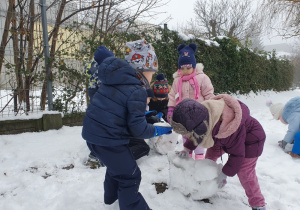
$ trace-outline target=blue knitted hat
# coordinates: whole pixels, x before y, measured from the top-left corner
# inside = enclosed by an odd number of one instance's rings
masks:
[[[177,49],[179,53],[178,64],[178,69],[180,69],[183,67],[191,67],[195,68],[196,66],[195,51],[196,53],[197,46],[195,43],[191,43],[187,46],[184,44],[179,45]]]
[[[98,64],[99,66],[104,60],[105,59],[109,57],[113,57],[114,56],[113,52],[109,51],[105,46],[99,46],[94,54],[94,59]]]

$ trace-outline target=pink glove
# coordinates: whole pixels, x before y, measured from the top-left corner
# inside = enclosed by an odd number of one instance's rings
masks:
[[[173,115],[174,107],[170,107],[168,108],[167,119],[170,124],[170,117]]]

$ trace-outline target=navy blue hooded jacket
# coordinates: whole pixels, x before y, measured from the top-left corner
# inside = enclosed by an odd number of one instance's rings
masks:
[[[102,64],[98,68],[98,75],[101,80],[101,86],[95,94],[92,102],[89,106],[86,112],[83,123],[82,137],[88,142],[96,145],[105,146],[115,146],[128,144],[130,138],[143,139],[153,137],[155,132],[155,129],[153,125],[147,123],[144,115],[146,108],[147,93],[141,82],[138,78],[134,69],[125,61],[115,57],[111,57],[104,60]]]

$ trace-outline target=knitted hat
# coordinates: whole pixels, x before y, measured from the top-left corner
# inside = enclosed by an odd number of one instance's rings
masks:
[[[189,132],[191,134],[191,138],[199,144],[201,143],[207,131],[207,129],[209,122],[209,113],[206,107],[200,103],[192,99],[184,99],[175,107],[171,121],[171,124],[175,132],[179,133],[180,134],[185,135]],[[187,131],[183,132],[182,131],[182,125],[186,130]]]
[[[196,66],[195,51],[196,53],[197,45],[194,43],[190,43],[189,46],[187,46],[184,44],[179,45],[177,49],[179,53],[178,64],[178,69],[180,69],[183,67],[191,67],[195,68]]]
[[[168,95],[168,82],[164,75],[164,74],[161,73],[157,75],[156,78],[155,83],[154,81],[153,88],[155,97],[160,98],[166,98]]]
[[[94,59],[98,64],[99,66],[104,60],[105,59],[109,57],[113,57],[114,56],[113,52],[109,51],[105,46],[99,46],[95,52],[94,55]]]
[[[155,53],[153,48],[146,40],[142,39],[143,40],[139,40],[131,42],[127,42],[125,48],[125,59],[134,69],[144,71],[153,71],[157,72],[158,70],[158,61]]]
[[[281,115],[281,113],[284,107],[284,104],[280,103],[277,103],[273,104],[272,101],[271,102],[270,100],[266,102],[266,104],[270,109],[272,116],[273,114],[274,119],[279,120],[279,119]]]

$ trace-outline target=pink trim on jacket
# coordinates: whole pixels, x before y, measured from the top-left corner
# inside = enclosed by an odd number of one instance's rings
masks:
[[[218,134],[214,137],[219,138],[225,138],[233,134],[238,128],[241,123],[242,117],[242,110],[240,105],[238,101],[229,95],[225,94],[221,94],[212,98],[212,100],[216,100],[223,99],[225,103],[225,105],[222,114],[222,123],[219,130]]]

